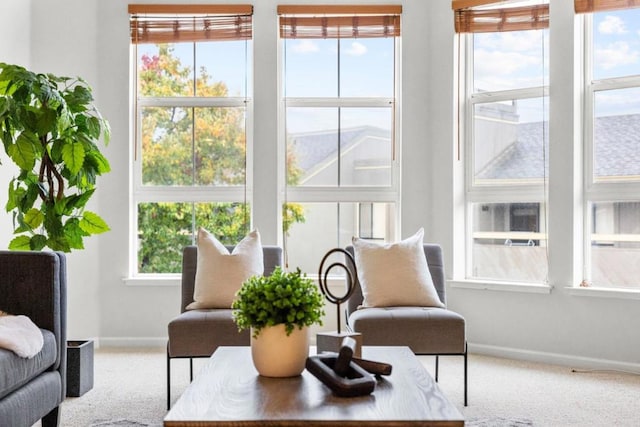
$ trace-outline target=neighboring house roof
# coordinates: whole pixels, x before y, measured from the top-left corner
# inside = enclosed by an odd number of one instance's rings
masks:
[[[595,175],[600,176],[624,176],[640,174],[640,114],[597,117],[595,124],[595,150],[596,156]],[[540,122],[524,123],[518,125],[518,135],[516,141],[505,148],[501,154],[479,171],[476,177],[480,179],[508,179],[541,178],[544,172],[548,173],[548,125],[546,128],[545,151],[543,156],[542,149],[542,127]],[[546,160],[546,168],[543,167],[543,159]]]
[[[296,161],[296,165],[302,169],[304,177],[310,175],[325,167],[337,158],[339,148],[338,145],[338,130],[320,131],[291,134],[288,149],[293,150]],[[365,141],[369,138],[381,138],[390,140],[390,131],[372,126],[361,126],[352,128],[343,129],[340,135],[340,149],[343,154],[351,148]]]

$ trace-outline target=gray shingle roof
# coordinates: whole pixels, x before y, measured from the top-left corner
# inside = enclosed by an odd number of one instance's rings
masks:
[[[640,114],[597,117],[595,124],[595,148],[596,158],[595,172],[597,176],[617,176],[640,175]],[[548,172],[548,137],[544,139],[546,144],[545,153],[542,152],[542,129],[541,122],[519,124],[517,140],[509,146],[491,162],[478,172],[476,178],[483,179],[509,179],[542,178],[544,171]],[[546,168],[543,168],[543,159],[546,159]]]
[[[337,130],[321,131],[292,134],[287,148],[293,151],[296,161],[296,165],[302,169],[305,173],[329,159],[336,158],[338,151],[338,134]],[[371,126],[361,126],[352,128],[343,129],[340,137],[341,149],[343,152],[354,144],[367,138],[373,136],[390,139],[390,131]]]

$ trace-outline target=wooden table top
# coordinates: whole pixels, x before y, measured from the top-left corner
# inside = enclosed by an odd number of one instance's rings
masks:
[[[168,413],[164,420],[164,427],[194,427],[217,426],[237,427],[252,426],[428,426],[464,426],[464,418],[454,405],[447,399],[422,365],[408,347],[362,347],[362,358],[389,363],[393,365],[392,375],[379,379],[371,395],[356,397],[337,397],[323,384],[306,370],[300,376],[289,378],[269,378],[260,376],[253,366],[249,347],[219,347]]]

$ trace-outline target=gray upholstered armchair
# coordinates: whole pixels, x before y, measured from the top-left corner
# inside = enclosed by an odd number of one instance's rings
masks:
[[[194,301],[194,292],[197,263],[197,246],[187,246],[183,251],[182,279],[181,286],[182,293],[181,304],[181,314],[171,321],[168,326],[167,363],[167,408],[170,407],[171,372],[170,359],[179,358],[190,358],[190,379],[193,379],[193,358],[210,357],[219,346],[248,346],[250,342],[249,330],[239,332],[237,326],[233,320],[231,309],[204,309],[186,310],[187,305]],[[282,248],[275,246],[263,246],[264,275],[270,275],[276,267],[282,264]],[[233,246],[226,246],[229,251],[233,251]]]
[[[15,315],[26,315],[39,327],[43,335],[44,345],[41,351],[33,357],[28,359],[19,357],[11,351],[0,348],[0,426],[29,427],[42,418],[42,427],[59,426],[59,406],[66,396],[66,260],[64,254],[48,252],[22,252],[0,251],[0,310]]]
[[[465,319],[459,314],[445,308],[427,307],[383,307],[359,308],[363,301],[361,285],[357,282],[354,291],[347,303],[347,327],[353,331],[362,333],[363,345],[407,346],[417,355],[435,355],[435,379],[438,380],[438,356],[456,355],[464,357],[464,405],[467,406],[467,353]],[[441,302],[446,305],[445,275],[442,248],[437,244],[423,244],[424,251],[431,276]],[[349,245],[346,250],[353,255],[355,250]],[[352,268],[351,263],[346,263],[348,268]]]

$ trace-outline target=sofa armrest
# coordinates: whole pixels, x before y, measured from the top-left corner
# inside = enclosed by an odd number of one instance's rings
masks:
[[[53,369],[60,371],[63,388],[62,394],[63,400],[66,393],[66,294],[66,259],[64,253],[56,252],[0,251],[0,310],[16,315],[24,315],[29,317],[38,327],[49,330],[55,335],[58,354]]]

